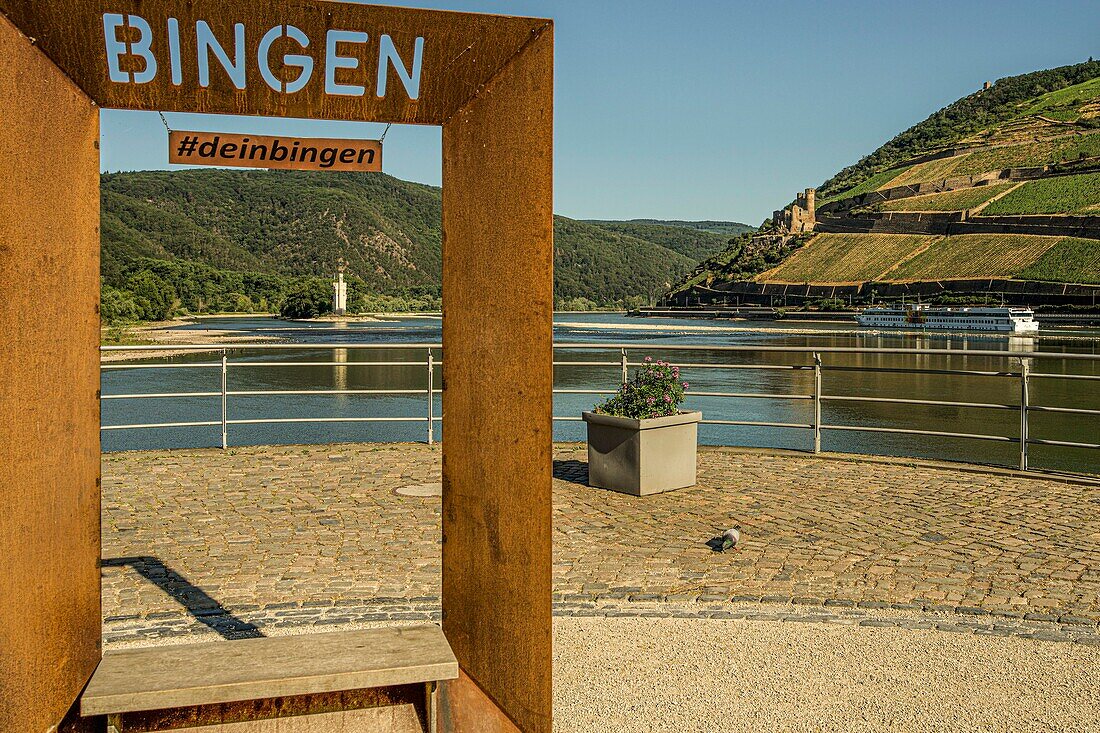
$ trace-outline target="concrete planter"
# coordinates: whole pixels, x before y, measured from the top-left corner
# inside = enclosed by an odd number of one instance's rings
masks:
[[[589,485],[639,496],[648,495],[691,486],[696,483],[697,450],[697,426],[702,417],[701,412],[693,411],[665,417],[638,420],[587,412],[582,413],[588,427]]]

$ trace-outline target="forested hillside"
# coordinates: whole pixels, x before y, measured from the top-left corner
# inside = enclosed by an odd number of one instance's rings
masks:
[[[701,261],[725,248],[731,238],[753,228],[746,225],[723,222],[660,222],[653,220],[609,221],[594,220],[587,222],[601,228],[653,242],[696,261]],[[715,228],[702,228],[708,225]],[[720,227],[726,231],[719,231]]]
[[[653,219],[635,219],[625,223],[652,224],[678,228],[684,228],[713,233],[730,237],[735,237],[747,232],[753,231],[755,227],[742,223],[736,222],[707,220],[699,221],[669,220]]]
[[[328,291],[327,281],[340,257],[348,262],[352,309],[438,309],[441,277],[441,189],[377,174],[319,173],[271,171],[232,171],[214,169],[106,174],[102,178],[102,266],[105,319],[162,318],[174,312],[276,311],[289,295],[322,305]],[[724,236],[695,229],[652,224],[584,222],[555,217],[555,292],[561,306],[579,307],[640,305],[725,244]]]

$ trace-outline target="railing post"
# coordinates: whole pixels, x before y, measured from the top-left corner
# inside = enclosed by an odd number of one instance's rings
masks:
[[[1019,433],[1020,455],[1020,470],[1028,471],[1029,409],[1029,386],[1030,358],[1021,358],[1020,389],[1020,428]]]
[[[814,442],[814,453],[818,455],[821,451],[821,407],[822,385],[822,361],[819,353],[813,352],[814,366],[813,408],[814,412],[813,420]]]
[[[621,378],[622,376],[621,383],[625,384],[629,381],[628,368],[628,363],[627,350],[623,347],[621,350],[621,372],[622,370]]]
[[[227,355],[227,351],[222,348],[221,353],[221,444],[222,449],[226,449],[228,444],[227,399],[227,372],[228,368]]]
[[[431,446],[434,442],[434,404],[433,400],[434,374],[434,357],[431,349],[429,347],[427,358],[427,430],[427,444]]]

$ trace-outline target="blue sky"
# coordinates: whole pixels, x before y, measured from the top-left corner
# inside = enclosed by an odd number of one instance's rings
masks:
[[[1100,2],[1090,0],[1043,1],[835,0],[831,2],[711,0],[660,2],[653,0],[391,0],[385,4],[549,17],[556,21],[556,134],[555,211],[576,218],[657,218],[734,220],[757,224],[801,188],[816,185],[909,126],[989,80],[1100,57]],[[109,171],[166,168],[166,132],[156,114],[105,110],[102,116],[102,168]],[[168,115],[173,128],[324,136],[371,137],[381,132],[381,125],[185,115]],[[386,140],[385,169],[394,176],[432,184],[440,183],[440,134],[437,128],[394,126]]]

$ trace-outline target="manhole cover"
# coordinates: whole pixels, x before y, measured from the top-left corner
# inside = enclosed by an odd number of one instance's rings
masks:
[[[400,487],[395,490],[396,495],[415,497],[427,497],[442,496],[442,483],[425,483]]]

